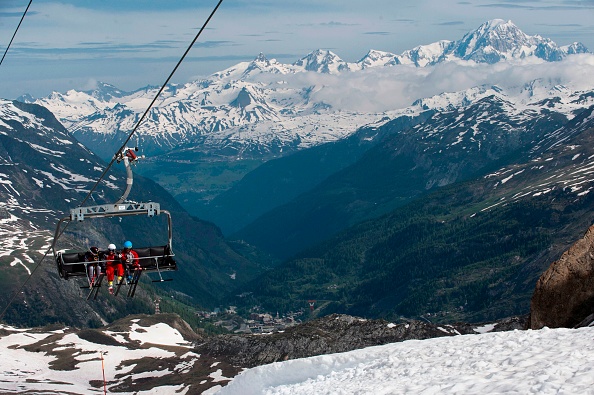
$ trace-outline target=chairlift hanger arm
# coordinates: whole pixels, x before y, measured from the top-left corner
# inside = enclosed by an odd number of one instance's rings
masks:
[[[127,198],[131,190],[133,183],[133,173],[130,165],[137,163],[138,160],[144,158],[144,156],[137,156],[134,151],[138,151],[138,147],[134,148],[125,148],[117,154],[115,158],[117,163],[124,162],[126,169],[127,176],[126,189],[124,193],[116,203],[117,204],[123,203]]]

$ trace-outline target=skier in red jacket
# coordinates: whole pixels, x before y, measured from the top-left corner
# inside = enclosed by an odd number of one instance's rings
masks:
[[[109,244],[107,251],[105,254],[104,258],[106,261],[106,269],[105,271],[107,276],[109,288],[109,293],[113,295],[113,283],[116,273],[118,277],[118,283],[121,283],[124,273],[124,272],[120,258],[120,254],[116,253],[116,248],[114,244]]]
[[[132,282],[132,275],[135,270],[142,270],[142,269],[138,260],[138,253],[132,249],[132,242],[126,241],[124,244],[124,249],[120,255],[120,259],[125,268],[128,283]]]

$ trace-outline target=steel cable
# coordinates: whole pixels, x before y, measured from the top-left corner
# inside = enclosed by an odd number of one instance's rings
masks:
[[[23,21],[32,2],[32,0],[30,0],[28,5],[13,35],[0,61],[0,65],[1,65],[13,41]]]

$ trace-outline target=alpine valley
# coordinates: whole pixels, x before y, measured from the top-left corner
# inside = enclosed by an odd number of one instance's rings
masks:
[[[303,182],[294,182],[284,168],[280,188],[275,181],[267,182],[265,188],[275,192],[261,191],[256,199],[242,197],[227,203],[213,201],[247,174],[268,160],[327,143],[343,141],[363,126],[378,127],[393,119],[404,117],[402,129],[423,119],[427,111],[438,111],[464,106],[493,95],[510,103],[515,118],[528,118],[543,107],[566,116],[576,109],[585,107],[588,103],[570,104],[574,97],[592,86],[589,78],[584,81],[575,78],[591,60],[586,48],[578,43],[562,47],[545,38],[525,34],[510,21],[491,20],[457,41],[445,41],[417,47],[399,55],[371,49],[359,62],[349,63],[328,50],[315,50],[292,64],[282,64],[261,54],[252,61],[240,63],[202,80],[167,87],[136,132],[135,141],[148,159],[138,171],[165,186],[191,214],[215,222],[227,234],[239,229],[265,212],[306,191],[334,172],[359,158],[350,152],[323,166],[297,167],[289,173],[308,172],[299,177]],[[114,147],[127,136],[158,91],[158,87],[146,87],[133,92],[124,92],[111,85],[99,83],[95,91],[56,93],[34,102],[49,109],[76,138],[105,160],[111,159]],[[364,145],[374,145],[379,140],[374,134],[364,136]]]
[[[460,39],[420,46],[399,55],[372,50],[358,62],[348,64],[330,51],[318,50],[287,66],[260,54],[251,62],[240,63],[200,81],[168,86],[136,133],[135,140],[147,158],[139,163],[132,199],[158,201],[174,214],[174,249],[181,268],[174,281],[159,289],[145,283],[139,299],[80,304],[74,315],[47,308],[55,303],[65,310],[69,300],[79,297],[78,285],[58,279],[49,264],[6,319],[17,322],[23,311],[48,311],[45,316],[31,315],[23,323],[58,320],[93,326],[119,318],[117,312],[145,313],[154,297],[166,297],[172,312],[190,306],[235,306],[283,312],[315,307],[313,317],[339,312],[373,318],[422,318],[444,322],[493,320],[527,313],[536,278],[593,223],[592,169],[594,118],[594,56],[580,43],[560,47],[547,38],[527,35],[511,22],[493,19]],[[99,84],[95,91],[55,93],[45,98],[0,103],[0,122],[3,241],[2,271],[9,284],[20,283],[49,243],[57,219],[88,192],[111,157],[159,90],[154,86],[127,93],[107,84]],[[151,244],[160,232],[149,218],[136,222],[101,223],[65,233],[65,248],[124,239],[133,233],[135,244]],[[125,180],[116,168],[102,188],[93,194],[94,204],[115,201]]]

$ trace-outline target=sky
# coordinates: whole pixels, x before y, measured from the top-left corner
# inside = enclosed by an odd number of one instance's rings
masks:
[[[204,395],[291,395],[356,394],[360,395],[405,394],[434,395],[461,394],[467,395],[502,394],[567,394],[594,394],[594,344],[592,340],[594,328],[568,329],[545,329],[538,330],[502,332],[407,341],[336,354],[279,362],[250,369],[235,377],[231,383],[224,387],[206,391]]]
[[[326,0],[322,2],[311,0],[224,0],[216,13],[172,79],[173,83],[183,83],[202,78],[240,62],[252,60],[261,52],[269,58],[290,64],[318,48],[330,50],[346,61],[355,62],[372,49],[396,53],[441,40],[457,40],[490,19],[510,20],[526,33],[550,38],[560,46],[579,41],[594,51],[594,0],[470,0],[466,1],[454,0]],[[65,92],[70,89],[83,90],[92,89],[98,80],[128,91],[150,85],[161,86],[219,1],[215,0],[60,0],[34,0],[0,68],[0,98],[13,99],[25,93],[38,97],[49,95],[52,91]],[[0,47],[4,53],[29,0],[1,0],[0,5]]]

